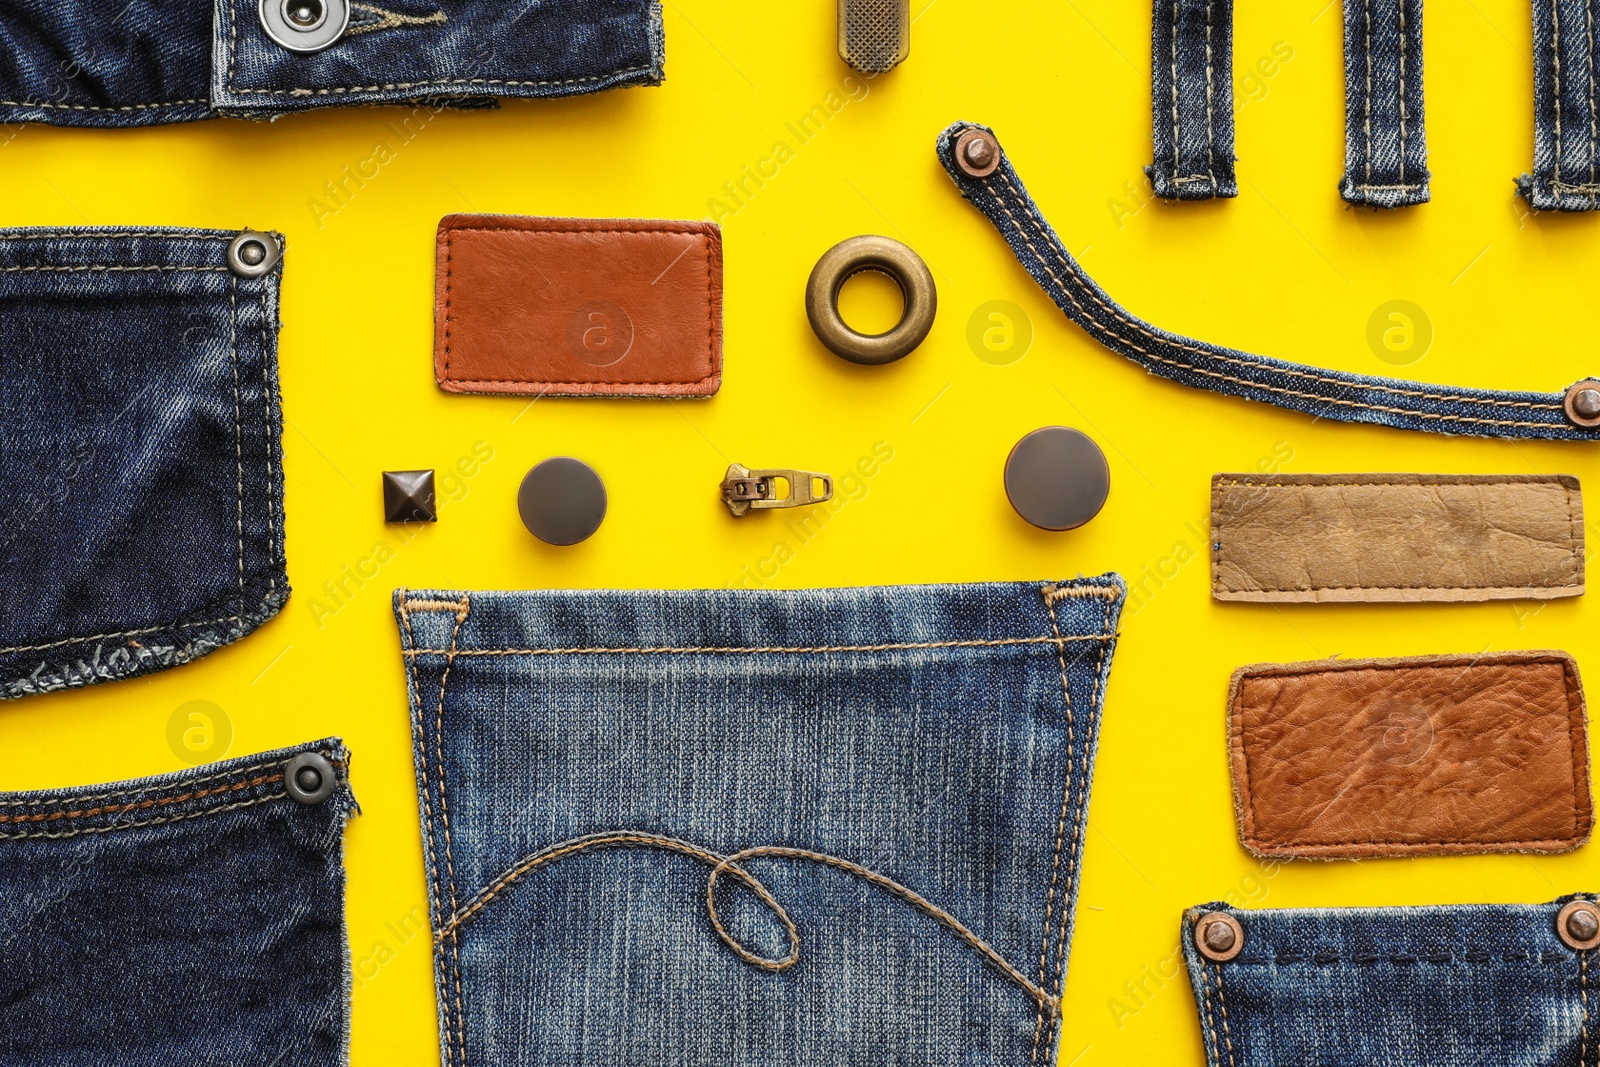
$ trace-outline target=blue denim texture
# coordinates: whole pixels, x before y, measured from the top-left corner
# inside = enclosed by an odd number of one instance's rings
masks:
[[[1343,26],[1346,97],[1346,166],[1340,185],[1340,196],[1349,203],[1384,209],[1426,203],[1430,198],[1424,118],[1422,0],[1344,0]]]
[[[1332,909],[1238,910],[1216,902],[1186,911],[1180,932],[1210,1067],[1591,1067],[1600,1053],[1599,968],[1595,950],[1576,951],[1556,936],[1556,914],[1569,895],[1547,904]],[[1228,912],[1243,926],[1244,946],[1236,959],[1221,963],[1205,959],[1194,946],[1194,919],[1211,910]]]
[[[1200,200],[1239,195],[1235,172],[1232,70],[1233,0],[1155,0],[1152,11],[1152,106],[1153,162],[1145,171],[1157,196],[1174,200]]]
[[[1595,123],[1600,120],[1600,109],[1597,105],[1596,26],[1600,21],[1600,0],[1533,0],[1534,154],[1532,173],[1517,178],[1517,190],[1535,210],[1590,211],[1600,205],[1600,173],[1596,173],[1600,155]]]
[[[349,756],[337,738],[175,773],[102,786],[0,795],[0,1062],[11,1067],[231,1067],[293,1064],[297,1067],[339,1067],[347,1062],[349,963],[344,921],[343,829],[356,807],[347,779]],[[335,765],[337,785],[321,804],[304,805],[285,795],[284,765],[300,752],[318,752]]]
[[[1403,429],[1490,437],[1600,440],[1600,429],[1583,429],[1568,422],[1562,405],[1563,394],[1463,389],[1327,370],[1242,352],[1168,332],[1136,318],[1115,303],[1076,263],[1026,192],[1004,152],[997,168],[985,178],[965,175],[954,159],[954,141],[967,128],[989,129],[961,121],[944,130],[937,142],[938,155],[962,194],[999,230],[1025,269],[1064,313],[1099,343],[1143,366],[1148,372],[1194,387],[1272,404],[1331,420],[1365,423]]]
[[[394,0],[353,4],[350,28],[331,48],[312,54],[293,53],[274,42],[263,30],[256,0],[169,3],[152,0],[9,0],[0,6],[0,123],[38,122],[65,125],[124,127],[198,120],[226,114],[270,118],[294,111],[335,105],[424,102],[480,104],[502,97],[551,97],[662,81],[664,60],[662,25],[658,0],[549,0],[511,5],[494,0]]]
[[[276,360],[280,263],[260,279],[238,278],[226,264],[232,231],[178,230],[0,230],[0,589],[0,698],[138,675],[189,661],[249,633],[280,609],[289,593],[284,560],[280,412]]]
[[[657,1067],[794,1067],[839,1064],[1041,1067],[1054,1061],[1099,716],[1125,586],[1115,575],[1066,582],[768,591],[397,592],[395,601],[407,669],[433,926],[443,1067],[645,1063]]]

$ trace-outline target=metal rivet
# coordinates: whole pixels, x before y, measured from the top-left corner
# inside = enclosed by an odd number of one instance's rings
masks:
[[[967,129],[959,135],[955,145],[954,156],[958,167],[966,175],[973,178],[986,178],[997,169],[1001,161],[1001,151],[997,141],[988,131],[973,127]]]
[[[299,754],[290,759],[285,766],[284,774],[285,788],[290,797],[301,804],[310,805],[319,804],[332,795],[336,782],[336,776],[332,764],[319,753],[310,752]]]
[[[1198,917],[1194,924],[1196,949],[1204,956],[1216,962],[1226,962],[1235,958],[1242,950],[1245,938],[1242,927],[1234,917],[1224,912],[1207,912]]]
[[[421,522],[437,522],[435,490],[435,473],[432,469],[404,471],[383,471],[382,476],[385,522],[390,523]]]
[[[299,53],[314,53],[333,45],[343,36],[348,28],[351,12],[350,0],[259,0],[259,16],[261,25],[269,38],[284,49]]]
[[[1579,427],[1590,428],[1600,426],[1600,381],[1591,379],[1576,382],[1566,390],[1563,400],[1563,407],[1568,420]]]
[[[1572,900],[1562,907],[1556,916],[1556,931],[1561,940],[1570,948],[1581,951],[1600,947],[1600,908],[1595,903],[1585,900]]]
[[[542,462],[531,469],[521,484],[518,495],[518,509],[524,525],[539,539],[553,545],[569,546],[587,539],[600,527],[607,510],[607,495],[600,476],[587,464],[571,457],[556,457]]]
[[[1090,521],[1104,506],[1110,490],[1110,472],[1104,453],[1092,439],[1075,429],[1057,426],[1038,429],[1024,436],[1011,450],[1004,467],[1004,487],[1008,499],[1020,516],[1034,526],[1053,531],[1071,530]]]
[[[240,277],[250,279],[264,276],[275,267],[281,256],[281,249],[275,237],[270,234],[246,229],[233,239],[228,248],[227,259],[230,270]]]
[[[904,243],[882,236],[862,235],[837,243],[819,259],[808,280],[805,296],[806,313],[816,335],[828,349],[845,360],[862,365],[881,365],[903,358],[918,347],[930,331],[936,314],[937,296],[933,275],[921,257]],[[870,269],[887,275],[899,285],[905,303],[901,321],[886,333],[871,335],[856,332],[843,321],[838,309],[838,295],[850,277]]]

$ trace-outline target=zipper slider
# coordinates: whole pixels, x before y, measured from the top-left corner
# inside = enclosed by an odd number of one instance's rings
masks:
[[[829,475],[790,469],[751,469],[735,462],[729,468],[721,486],[722,498],[734,517],[742,517],[753,509],[789,508],[826,502],[833,496],[833,482]],[[786,489],[786,494],[779,496],[780,488]]]

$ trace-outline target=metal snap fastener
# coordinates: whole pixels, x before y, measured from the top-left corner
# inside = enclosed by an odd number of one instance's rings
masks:
[[[1600,947],[1600,906],[1586,900],[1572,900],[1562,907],[1556,917],[1556,931],[1561,940],[1570,948],[1581,951]]]
[[[1036,430],[1023,437],[1011,450],[1004,467],[1004,487],[1008,499],[1019,515],[1033,525],[1051,531],[1068,531],[1089,522],[1101,510],[1109,494],[1110,474],[1105,455],[1094,441],[1076,429],[1057,426]]]
[[[1236,958],[1243,949],[1245,939],[1242,927],[1236,919],[1224,912],[1210,912],[1201,915],[1195,922],[1194,931],[1196,948],[1205,957],[1216,962],[1226,962]]]
[[[847,239],[830,248],[817,262],[808,280],[805,296],[806,311],[814,332],[826,347],[842,358],[861,365],[882,365],[902,358],[917,348],[929,333],[936,314],[937,296],[934,280],[924,260],[905,244],[883,236],[867,235]],[[868,269],[884,273],[898,284],[905,302],[902,320],[888,332],[874,335],[861,334],[845,324],[838,310],[838,296],[846,280]]]
[[[239,277],[250,279],[261,277],[269,273],[281,258],[281,249],[275,237],[270,234],[246,229],[235,237],[228,247],[227,258],[229,269]]]
[[[1568,420],[1578,427],[1591,428],[1600,426],[1600,381],[1591,379],[1577,382],[1567,388],[1563,400],[1563,407]]]
[[[954,155],[958,168],[966,175],[973,178],[984,178],[993,173],[999,166],[1002,156],[997,140],[987,131],[976,128],[969,128],[958,136],[955,146]]]
[[[319,52],[337,42],[347,31],[351,13],[350,0],[260,0],[259,7],[260,22],[268,37],[281,47],[299,53]]]
[[[336,782],[335,771],[330,762],[318,752],[299,753],[285,764],[284,777],[286,791],[293,800],[305,805],[316,805],[327,799],[333,792]]]
[[[536,537],[552,545],[569,546],[585,540],[599,528],[607,510],[607,495],[602,481],[596,472],[585,463],[571,457],[557,457],[540,462],[528,472],[518,490],[518,509],[523,523]]]

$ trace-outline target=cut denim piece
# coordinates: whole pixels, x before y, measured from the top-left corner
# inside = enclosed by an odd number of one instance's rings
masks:
[[[150,778],[74,789],[0,795],[0,1062],[9,1067],[267,1067],[340,1067],[347,1062],[349,963],[344,921],[343,829],[357,809],[348,785],[349,755],[337,738]],[[336,771],[332,794],[317,804],[302,804],[285,795],[285,767],[300,753],[317,753]]]
[[[955,140],[967,130],[993,132],[976,124],[959,122],[944,130],[936,144],[939,157],[962,194],[998,229],[1026,270],[1063,312],[1099,343],[1143,366],[1149,372],[1186,385],[1272,404],[1330,420],[1367,423],[1395,428],[1492,437],[1600,440],[1600,428],[1584,428],[1568,422],[1563,406],[1564,394],[1465,389],[1333,371],[1255,355],[1174,334],[1136,318],[1113,301],[1077,264],[1032,201],[1002,150],[992,172],[983,177],[970,177],[955,160]]]
[[[1233,0],[1154,0],[1152,24],[1152,97],[1153,163],[1145,169],[1157,197],[1178,200],[1198,200],[1239,195],[1235,173],[1232,65]]]
[[[647,1064],[663,1067],[796,1067],[833,1064],[1041,1067],[1054,1061],[1100,707],[1125,587],[1116,575],[1066,582],[773,591],[398,592],[395,601],[408,677],[432,916],[444,1067]]]
[[[230,114],[266,118],[316,107],[368,103],[482,104],[501,97],[549,97],[662,81],[664,57],[660,8],[656,0],[555,0],[510,4],[494,0],[396,0],[350,4],[350,25],[342,37],[323,51],[307,54],[288,50],[265,33],[256,0],[185,2],[106,0],[9,0],[0,6],[0,123],[40,122],[59,125],[124,127],[188,121]]]
[[[1518,191],[1534,210],[1589,211],[1600,205],[1600,135],[1595,124],[1600,121],[1600,109],[1597,105],[1596,26],[1600,21],[1600,0],[1532,0],[1534,95],[1534,155],[1532,173],[1517,178]]]
[[[1346,95],[1346,167],[1339,189],[1343,199],[1352,204],[1388,208],[1426,203],[1430,198],[1424,118],[1422,0],[1344,0],[1344,52]]]
[[[1567,896],[1547,904],[1241,911],[1216,902],[1187,910],[1180,936],[1197,1005],[1208,1067],[1591,1067],[1600,1053],[1600,965],[1595,950],[1570,949],[1556,934],[1556,916]],[[1216,963],[1195,948],[1195,919],[1218,910],[1234,917],[1243,929],[1243,948],[1233,960]]]
[[[0,231],[0,589],[0,698],[144,674],[191,660],[250,633],[281,608],[289,594],[284,561],[281,427],[276,360],[280,263],[258,279],[241,277],[228,268],[228,248],[238,231],[179,230],[25,229]]]

